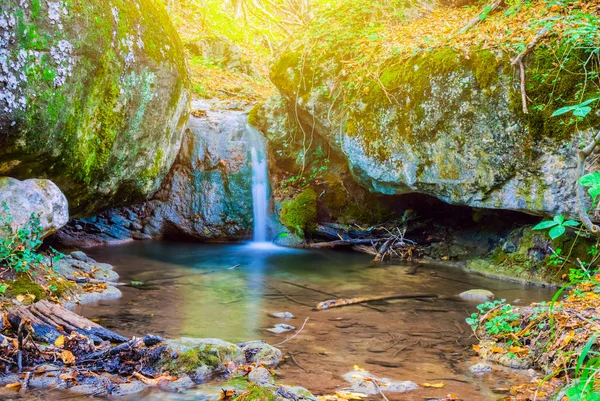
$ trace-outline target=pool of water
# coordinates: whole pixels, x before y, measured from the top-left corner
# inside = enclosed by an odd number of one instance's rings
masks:
[[[79,313],[127,336],[151,333],[167,337],[214,337],[233,342],[261,339],[275,345],[289,337],[290,333],[274,334],[266,330],[278,322],[299,327],[309,318],[302,332],[294,339],[280,346],[285,355],[293,355],[276,370],[283,383],[303,385],[317,395],[329,394],[348,386],[341,376],[357,365],[380,377],[418,382],[445,383],[444,389],[424,388],[405,394],[387,394],[390,400],[419,400],[441,397],[452,392],[465,400],[493,400],[503,398],[493,390],[509,387],[523,373],[500,368],[491,374],[480,377],[470,374],[468,368],[478,362],[470,347],[476,342],[464,318],[474,310],[477,303],[461,302],[451,298],[463,291],[475,288],[490,289],[499,298],[526,303],[551,299],[553,291],[490,279],[451,268],[421,266],[412,274],[413,266],[399,264],[370,267],[371,256],[351,252],[294,250],[245,244],[227,244],[223,245],[165,242],[135,242],[129,244],[88,249],[88,254],[99,261],[113,264],[125,283],[140,282],[144,285],[123,287],[123,298],[78,307]],[[449,298],[430,300],[398,300],[371,304],[371,308],[357,305],[323,311],[313,311],[318,302],[336,297],[365,297],[395,294],[412,294],[433,293]],[[291,312],[296,318],[285,320],[270,317],[269,312]],[[149,394],[135,398],[164,399],[164,395]]]

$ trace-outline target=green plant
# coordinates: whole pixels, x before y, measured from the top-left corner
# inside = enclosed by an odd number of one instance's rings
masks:
[[[575,376],[574,380],[562,389],[555,398],[556,401],[563,401],[566,396],[569,401],[600,401],[600,352],[592,350],[595,345],[598,335],[596,334],[591,337],[579,356],[575,370]]]
[[[25,273],[40,266],[43,260],[43,255],[36,250],[42,243],[41,237],[43,230],[40,220],[40,216],[32,213],[28,222],[22,227],[15,229],[12,224],[14,219],[10,214],[10,209],[7,204],[3,202],[0,209],[0,266],[5,266],[13,270],[18,273]],[[52,264],[61,259],[64,255],[51,248],[52,260]]]
[[[543,221],[533,227],[533,230],[541,230],[550,229],[548,233],[551,239],[555,239],[561,237],[566,231],[566,227],[577,227],[581,224],[573,220],[567,220],[566,222],[564,216],[560,215],[555,216],[553,220],[549,220]]]

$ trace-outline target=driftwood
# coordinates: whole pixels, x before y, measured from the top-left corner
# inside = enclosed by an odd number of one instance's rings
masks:
[[[314,233],[319,236],[322,237],[334,240],[349,240],[350,238],[347,233],[337,227],[333,227],[329,225],[325,225],[319,224],[316,229]]]
[[[381,242],[386,240],[382,238],[374,238],[372,239],[357,239],[339,240],[327,242],[322,242],[310,244],[310,247],[318,249],[327,248],[332,248],[340,246],[350,246],[362,244],[372,244]]]
[[[100,343],[104,341],[119,343],[126,342],[127,338],[122,336],[68,310],[60,306],[47,301],[40,301],[32,305],[20,307],[9,312],[7,318],[14,330],[18,331],[22,322],[26,322],[31,328],[29,334],[33,339],[41,342],[52,343],[61,335],[68,335],[74,331],[88,337],[96,343]]]
[[[362,297],[342,299],[333,300],[329,300],[319,303],[314,309],[319,311],[323,310],[345,306],[361,304],[361,303],[379,301],[397,299],[415,299],[434,298],[438,298],[439,296],[435,294],[403,294],[401,295],[394,295],[374,297]]]

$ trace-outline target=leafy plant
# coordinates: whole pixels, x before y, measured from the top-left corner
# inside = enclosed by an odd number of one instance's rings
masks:
[[[585,117],[593,110],[589,105],[599,100],[600,100],[600,97],[596,97],[588,100],[576,105],[563,107],[555,111],[550,117],[554,117],[562,115],[567,113],[572,112],[574,116],[579,117]]]
[[[566,231],[566,227],[577,227],[581,224],[573,220],[567,220],[566,222],[564,216],[560,215],[555,216],[553,220],[549,220],[543,221],[533,227],[533,230],[543,230],[550,229],[548,233],[551,239],[555,239],[561,237]]]
[[[597,198],[600,194],[600,172],[594,172],[583,176],[578,180],[579,184],[585,187],[589,187],[588,190],[589,195],[591,196],[594,202],[595,202]]]
[[[569,401],[600,401],[600,353],[591,349],[595,344],[598,335],[593,335],[589,340],[580,355],[575,368],[575,379],[558,393],[555,400],[559,401],[568,398]]]
[[[10,214],[10,209],[7,204],[3,202],[0,209],[0,231],[2,234],[0,237],[0,266],[5,266],[13,270],[18,273],[25,273],[40,266],[43,260],[43,255],[36,250],[42,243],[41,237],[43,230],[41,224],[39,215],[32,213],[28,222],[22,227],[15,230],[12,224],[14,219]],[[52,254],[52,262],[58,261],[63,255],[57,252],[51,248]]]

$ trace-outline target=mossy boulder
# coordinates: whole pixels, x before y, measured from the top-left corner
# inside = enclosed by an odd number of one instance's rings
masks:
[[[73,215],[87,215],[107,207],[141,200],[157,189],[173,162],[180,145],[182,130],[186,122],[189,97],[189,80],[180,40],[161,2],[157,0],[59,0],[52,2],[36,0],[1,0],[0,25],[0,131],[0,174],[23,178],[39,177],[52,179],[66,195]]]
[[[161,363],[165,370],[178,374],[187,374],[196,382],[203,382],[208,380],[218,373],[226,372],[238,365],[245,362],[244,354],[241,348],[236,345],[217,339],[180,338],[176,340],[168,340],[166,343],[167,346],[163,353]]]
[[[459,52],[450,45],[417,52],[413,55],[393,57],[383,53],[377,65],[364,71],[347,73],[347,60],[340,60],[338,55],[353,48],[333,37],[330,49],[314,50],[303,37],[293,39],[272,66],[271,78],[288,104],[279,106],[279,112],[271,111],[255,118],[258,122],[292,111],[309,139],[314,132],[326,140],[335,151],[346,159],[356,180],[372,192],[387,195],[395,195],[415,192],[427,194],[449,203],[481,208],[513,210],[542,215],[575,215],[577,206],[574,195],[577,177],[577,150],[582,136],[596,131],[586,129],[600,126],[600,115],[591,113],[579,132],[569,118],[551,118],[552,112],[565,104],[565,99],[581,98],[586,74],[568,73],[576,70],[576,55],[566,60],[573,68],[556,71],[552,55],[564,51],[561,42],[555,41],[532,52],[526,60],[528,79],[529,114],[523,114],[520,89],[509,54],[480,48],[470,44]],[[595,89],[590,89],[584,96],[592,96]],[[282,126],[277,119],[271,126]],[[353,88],[361,81],[360,90]]]

